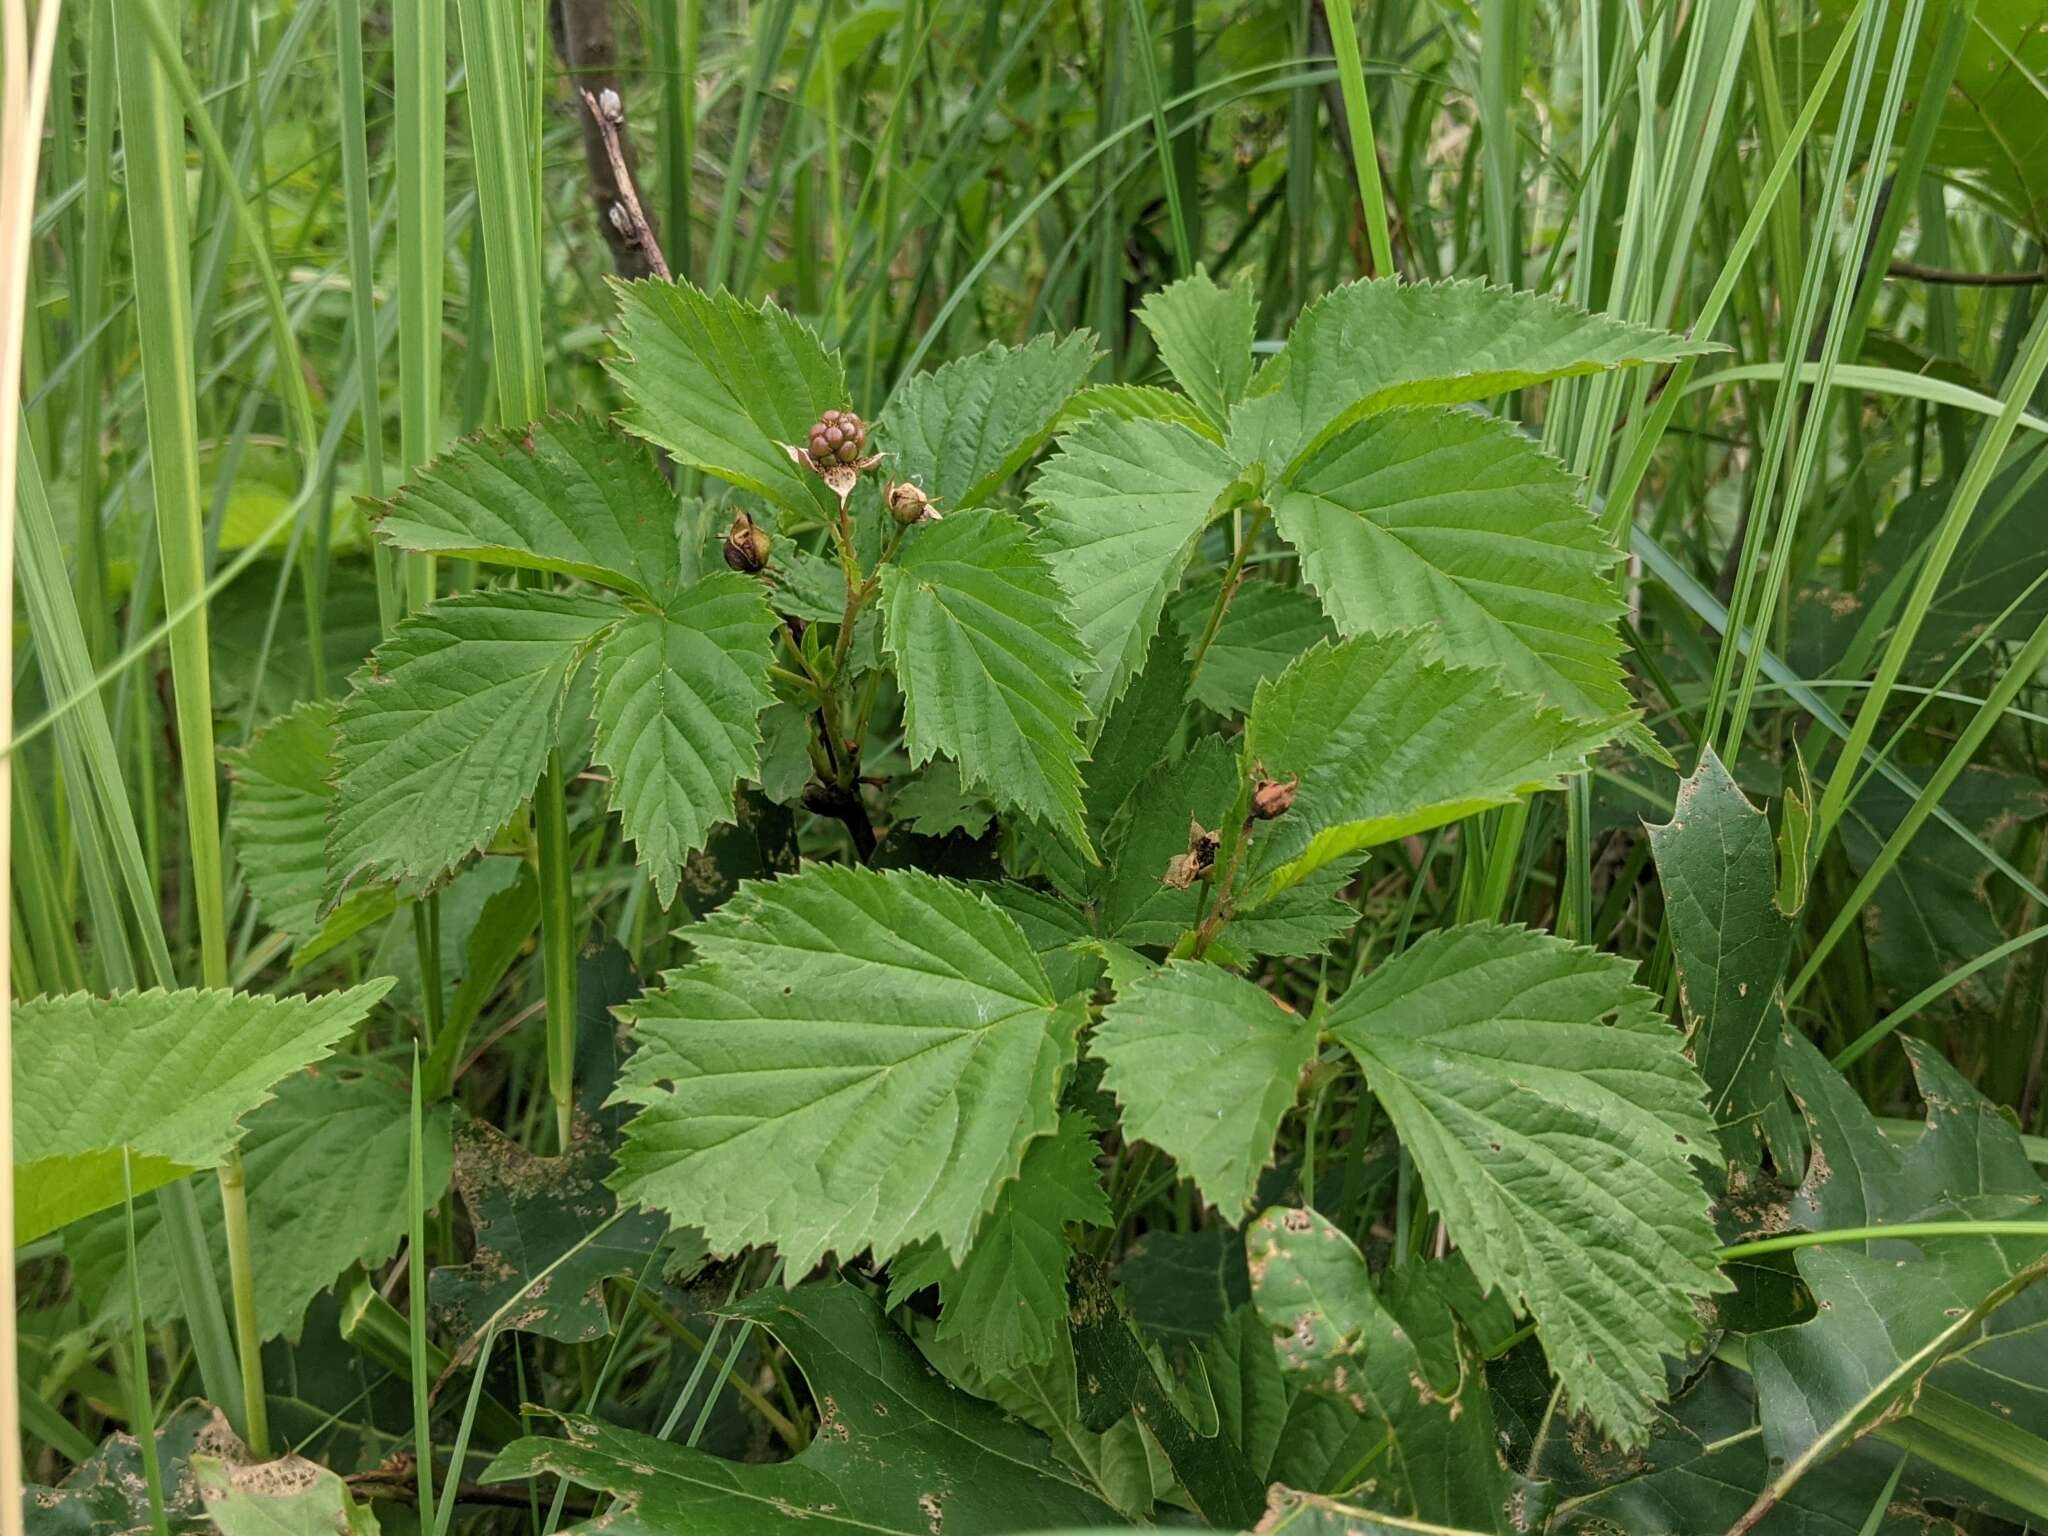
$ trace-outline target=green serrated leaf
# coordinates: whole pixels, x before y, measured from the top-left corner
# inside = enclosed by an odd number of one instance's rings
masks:
[[[757,308],[724,291],[708,295],[688,283],[648,280],[613,283],[620,300],[620,358],[608,365],[630,401],[621,424],[663,448],[680,464],[695,466],[807,519],[829,514],[835,503],[817,475],[793,463],[780,444],[804,444],[808,429],[825,411],[848,405],[844,368],[811,329],[771,302]]]
[[[389,501],[377,531],[398,548],[470,559],[588,580],[659,604],[673,592],[682,570],[676,499],[645,446],[601,421],[578,415],[552,415],[517,429],[494,431],[464,440],[433,461]]]
[[[817,865],[794,877],[745,885],[731,903],[690,931],[699,960],[630,1008],[637,1048],[622,1077],[619,1098],[642,1107],[628,1126],[613,1184],[623,1198],[665,1210],[678,1222],[703,1228],[715,1252],[774,1242],[796,1274],[830,1253],[887,1258],[923,1238],[936,1238],[957,1262],[1032,1140],[1055,1129],[1058,1084],[1072,1058],[1081,1009],[1060,1006],[1042,965],[1015,921],[969,889],[923,874]]]
[[[34,999],[14,1005],[14,1141],[17,1244],[123,1200],[122,1149],[133,1149],[137,1193],[222,1160],[240,1137],[242,1119],[269,1099],[277,1083],[324,1057],[357,1026],[392,984],[387,978],[321,997],[276,998],[216,990],[130,992],[103,999],[82,994]]]
[[[1185,395],[1165,387],[1133,384],[1093,384],[1081,390],[1069,399],[1055,428],[1061,435],[1100,412],[1127,420],[1153,420],[1180,424],[1220,447],[1223,441],[1222,433],[1203,416],[1199,408]]]
[[[1259,580],[1246,580],[1239,586],[1193,678],[1189,691],[1195,699],[1226,718],[1249,712],[1258,686],[1319,642],[1337,638],[1332,625],[1314,596],[1301,589]],[[1191,658],[1200,642],[1219,595],[1220,579],[1207,579],[1178,594],[1172,606],[1173,618]]]
[[[1680,782],[1672,821],[1647,827],[1665,897],[1680,980],[1680,1004],[1689,1034],[1688,1049],[1708,1088],[1710,1112],[1724,1125],[1753,1119],[1780,1093],[1776,1072],[1777,1046],[1784,1024],[1780,987],[1792,937],[1792,923],[1777,907],[1774,844],[1767,818],[1749,803],[1710,747],[1692,776]]]
[[[1531,930],[1475,924],[1432,933],[1352,986],[1319,1022],[1357,1057],[1458,1247],[1484,1288],[1498,1287],[1537,1322],[1547,1357],[1573,1405],[1623,1443],[1639,1443],[1664,1382],[1661,1356],[1681,1355],[1701,1337],[1695,1298],[1729,1287],[1715,1266],[1716,1238],[1693,1160],[1715,1155],[1714,1123],[1702,1107],[1703,1086],[1652,995],[1633,983],[1632,964]]]
[[[1286,1010],[1262,988],[1208,964],[1176,961],[1120,989],[1091,1038],[1089,1050],[1108,1064],[1103,1083],[1119,1099],[1125,1133],[1167,1151],[1227,1220],[1235,1221],[1251,1208],[1261,1171],[1270,1164],[1279,1122],[1296,1101],[1301,1073],[1315,1054],[1317,1032],[1313,1022]]]
[[[890,1306],[930,1285],[939,1287],[942,1306],[938,1338],[959,1345],[977,1372],[987,1375],[1005,1374],[1045,1362],[1063,1342],[1061,1326],[1067,1306],[1066,1275],[1070,1250],[1063,1231],[1068,1223],[1105,1226],[1112,1215],[1094,1162],[1099,1150],[1086,1117],[1063,1115],[1058,1131],[1029,1144],[1017,1178],[1004,1187],[963,1262],[954,1266],[938,1246],[928,1242],[891,1265]]]
[[[243,874],[268,926],[302,944],[318,932],[326,862],[327,823],[332,801],[333,704],[325,700],[306,702],[259,731],[243,749],[222,752],[234,787],[227,817]]]
[[[1383,1275],[1384,1295],[1376,1291],[1363,1256],[1342,1230],[1311,1209],[1275,1209],[1264,1212],[1245,1234],[1256,1309],[1275,1336],[1282,1369],[1306,1387],[1384,1423],[1387,1436],[1386,1471],[1373,1488],[1375,1502],[1388,1511],[1444,1526],[1465,1523],[1480,1531],[1502,1528],[1508,1481],[1494,1446],[1493,1416],[1480,1363],[1459,1338],[1451,1310],[1431,1282],[1429,1266],[1417,1265]]]
[[[801,1517],[809,1530],[897,1536],[974,1536],[1110,1522],[1115,1515],[1054,1458],[1051,1443],[991,1405],[949,1387],[871,1301],[849,1285],[827,1281],[791,1291],[763,1291],[732,1312],[758,1322],[790,1351],[825,1412],[809,1448],[790,1461],[765,1465],[741,1463],[589,1419],[570,1418],[567,1439],[525,1439],[508,1446],[485,1473],[486,1481],[513,1482],[536,1476],[556,1476],[616,1498],[601,1527],[617,1536],[645,1536],[687,1530],[695,1536],[757,1536],[767,1523]]]
[[[904,691],[905,743],[915,766],[943,753],[957,761],[963,782],[1007,807],[1044,819],[1088,850],[1080,792],[1081,722],[1087,713],[1079,685],[1088,657],[1065,614],[1063,597],[1045,558],[1022,522],[1008,512],[983,509],[916,528],[882,578],[883,641]]]
[[[1247,282],[1220,287],[1201,269],[1194,274],[1148,296],[1139,309],[1139,317],[1151,334],[1169,371],[1214,427],[1225,427],[1231,406],[1243,395],[1250,381],[1258,299]]]
[[[1066,434],[1033,482],[1031,494],[1054,574],[1070,600],[1068,610],[1095,669],[1088,674],[1087,695],[1092,712],[1100,714],[1116,701],[1145,656],[1167,599],[1175,589],[1203,531],[1222,506],[1237,471],[1223,451],[1185,428],[1166,422],[1124,419],[1103,412]]]
[[[1279,891],[1321,868],[1398,837],[1428,830],[1557,782],[1613,735],[1614,723],[1581,722],[1503,685],[1497,672],[1450,665],[1438,659],[1428,636],[1408,633],[1359,636],[1309,651],[1257,692],[1244,737],[1244,763],[1279,778],[1299,778],[1298,796],[1289,815],[1262,825],[1253,838],[1250,864],[1266,891]]]
[[[1575,717],[1609,716],[1630,708],[1619,659],[1622,601],[1610,574],[1617,560],[1566,469],[1508,423],[1461,411],[1399,410],[1359,421],[1307,458],[1273,502],[1276,526],[1302,556],[1304,574],[1342,635],[1434,626],[1447,656],[1461,663],[1499,665],[1512,688],[1541,697]]]
[[[686,858],[702,846],[712,826],[735,817],[735,783],[759,772],[760,714],[774,701],[767,680],[775,618],[755,581],[723,570],[703,578],[654,613],[633,613],[615,626],[602,642],[597,675],[595,759],[612,772],[610,801],[666,909],[673,900]]]
[[[569,675],[591,643],[625,611],[612,600],[588,595],[524,590],[486,590],[442,600],[401,623],[357,676],[337,715],[335,733],[336,811],[327,847],[330,906],[359,877],[396,878],[408,891],[424,888],[486,842],[527,799],[547,760]]]
[[[240,1147],[246,1181],[248,1216],[254,1250],[279,1259],[256,1266],[253,1282],[261,1338],[298,1337],[310,1303],[352,1265],[375,1266],[391,1258],[407,1228],[409,1099],[394,1084],[329,1068],[281,1082],[274,1100],[249,1114]],[[101,1318],[125,1320],[127,1251],[124,1213],[117,1208],[80,1223],[65,1234],[65,1250],[82,1291]],[[145,1317],[166,1325],[187,1315],[171,1248],[155,1202],[139,1202],[135,1209],[138,1276]],[[428,1112],[424,1126],[424,1188],[428,1201],[437,1201],[449,1178],[450,1117],[443,1104]],[[227,1273],[226,1222],[217,1192],[206,1188],[196,1192],[204,1234],[217,1272]]]
[[[894,789],[889,808],[897,819],[923,837],[942,837],[957,831],[978,839],[987,829],[995,811],[985,795],[968,792],[961,784],[957,765],[946,759],[936,759],[916,778]]]
[[[1589,314],[1546,296],[1494,287],[1472,279],[1420,284],[1388,278],[1356,282],[1334,290],[1301,312],[1284,350],[1261,374],[1231,422],[1231,446],[1240,463],[1266,462],[1277,476],[1332,434],[1360,417],[1398,405],[1453,405],[1516,391],[1544,381],[1648,363],[1669,363],[1715,347],[1602,314]]]
[[[888,452],[890,476],[920,486],[948,514],[981,504],[1023,466],[1049,436],[1066,402],[1084,382],[1096,356],[1092,334],[1079,332],[1060,339],[1044,335],[1014,350],[999,343],[907,381],[892,402],[875,440]]]

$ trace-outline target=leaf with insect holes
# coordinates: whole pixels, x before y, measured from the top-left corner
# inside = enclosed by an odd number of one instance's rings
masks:
[[[775,699],[766,681],[776,620],[755,581],[723,571],[706,576],[655,612],[633,612],[604,638],[597,670],[595,759],[612,773],[610,802],[665,908],[671,903],[687,856],[701,847],[712,825],[734,818],[736,782],[759,772],[760,715]]]
[[[1311,1209],[1272,1209],[1248,1227],[1245,1238],[1258,1314],[1277,1338],[1275,1346],[1283,1371],[1306,1388],[1378,1420],[1386,1428],[1385,1471],[1373,1490],[1375,1504],[1389,1512],[1430,1522],[1434,1528],[1464,1524],[1494,1530],[1507,1497],[1507,1480],[1495,1450],[1493,1414],[1481,1365],[1461,1339],[1451,1312],[1433,1277],[1441,1265],[1416,1264],[1387,1270],[1376,1289],[1364,1257],[1344,1231]]]
[[[494,431],[458,443],[436,458],[392,497],[377,526],[382,538],[400,548],[564,575],[597,583],[658,604],[674,590],[682,571],[676,497],[643,444],[598,420],[579,415],[552,415],[518,429]]]
[[[1709,1109],[1723,1125],[1752,1120],[1781,1093],[1776,1066],[1785,1021],[1780,986],[1794,928],[1776,905],[1776,850],[1768,819],[1748,801],[1709,747],[1692,776],[1680,782],[1672,821],[1647,827],[1671,927],[1690,1053],[1709,1089]]]
[[[1237,472],[1223,451],[1186,429],[1169,422],[1123,419],[1107,413],[1096,415],[1065,436],[1033,482],[1031,494],[1054,573],[1070,600],[1069,613],[1095,666],[1086,685],[1091,710],[1098,714],[1114,703],[1144,659],[1166,602],[1175,589],[1204,529],[1222,507]]]
[[[343,1478],[331,1470],[294,1453],[273,1461],[259,1462],[200,1455],[190,1458],[190,1471],[207,1515],[220,1536],[378,1536],[380,1526],[370,1504],[357,1502]]]
[[[1047,1361],[1059,1344],[1067,1307],[1066,1277],[1070,1250],[1063,1230],[1070,1223],[1101,1227],[1112,1216],[1094,1163],[1099,1150],[1085,1116],[1063,1116],[1058,1131],[1029,1144],[1018,1177],[1004,1187],[963,1262],[955,1266],[936,1243],[927,1243],[899,1257],[892,1265],[888,1300],[891,1307],[928,1286],[938,1286],[942,1300],[938,1338],[959,1345],[979,1373],[1002,1374]]]
[[[1617,722],[1583,723],[1504,685],[1497,670],[1451,665],[1439,659],[1428,634],[1361,635],[1312,649],[1258,689],[1244,734],[1243,765],[1280,779],[1299,778],[1298,795],[1289,814],[1257,828],[1248,859],[1260,890],[1277,891],[1364,849],[1448,823],[1558,782],[1612,736]]]
[[[1273,1160],[1274,1139],[1281,1120],[1296,1101],[1302,1073],[1316,1053],[1315,1024],[1285,1009],[1262,988],[1207,963],[1178,960],[1119,988],[1090,1041],[1089,1051],[1108,1065],[1102,1082],[1119,1100],[1125,1134],[1167,1151],[1227,1221],[1238,1221],[1252,1206],[1260,1174]]]
[[[239,1148],[246,1180],[248,1218],[254,1251],[290,1255],[290,1262],[258,1265],[253,1278],[260,1337],[299,1336],[309,1305],[352,1265],[375,1268],[392,1257],[407,1229],[409,1188],[409,1097],[401,1085],[332,1065],[282,1081],[273,1100],[248,1115]],[[117,1205],[66,1230],[63,1243],[80,1291],[99,1318],[125,1326],[127,1302],[126,1214]],[[166,1325],[187,1315],[173,1247],[155,1201],[137,1201],[134,1210],[138,1279],[145,1318]],[[428,1205],[438,1201],[449,1176],[450,1114],[444,1104],[428,1108],[423,1119],[423,1188]],[[206,1245],[217,1273],[228,1272],[224,1209],[215,1190],[203,1186],[195,1192]]]
[[[1716,1236],[1693,1160],[1716,1155],[1715,1126],[1702,1105],[1704,1088],[1654,997],[1632,981],[1633,964],[1535,931],[1480,923],[1434,932],[1378,967],[1319,1014],[1318,1023],[1354,1054],[1473,1274],[1531,1315],[1570,1403],[1622,1443],[1639,1443],[1664,1387],[1663,1356],[1682,1356],[1701,1336],[1696,1299],[1729,1287],[1715,1266]]]
[[[1367,418],[1331,438],[1302,464],[1273,502],[1276,526],[1302,556],[1304,576],[1343,635],[1434,626],[1447,656],[1463,664],[1500,665],[1509,684],[1578,717],[1609,716],[1630,708],[1620,666],[1622,601],[1610,574],[1619,558],[1582,502],[1578,484],[1561,465],[1506,422],[1462,412],[1408,409]]]
[[[132,1434],[112,1433],[56,1486],[27,1485],[23,1492],[23,1536],[117,1536],[156,1530],[140,1443]],[[239,1452],[242,1444],[220,1410],[195,1398],[184,1401],[157,1418],[154,1438],[165,1508],[165,1529],[174,1536],[216,1536],[218,1529],[207,1516],[189,1466],[193,1453],[212,1454]]]
[[[617,1095],[640,1109],[627,1126],[612,1184],[624,1198],[702,1228],[716,1253],[773,1242],[796,1274],[830,1254],[886,1258],[925,1238],[937,1239],[957,1263],[1034,1139],[1054,1131],[1059,1083],[1072,1059],[1082,1008],[1059,1005],[1043,966],[1014,920],[969,889],[921,873],[816,865],[791,878],[745,884],[729,903],[689,931],[698,960],[629,1007],[636,1044]]]
[[[326,837],[333,796],[331,783],[334,706],[322,699],[303,704],[265,726],[242,748],[222,752],[233,786],[227,819],[244,876],[268,926],[301,944],[318,931],[326,865]]]
[[[919,486],[948,514],[980,504],[1016,473],[1048,437],[1066,402],[1084,382],[1095,358],[1093,335],[1082,331],[1058,340],[1046,335],[1015,349],[997,343],[905,382],[875,436],[886,450],[889,477]]]
[[[829,515],[837,505],[817,474],[794,463],[782,444],[804,444],[809,429],[827,409],[844,408],[848,397],[843,366],[810,328],[771,302],[756,308],[723,290],[709,296],[688,283],[650,279],[612,283],[620,301],[620,357],[608,365],[631,402],[619,419],[625,427],[665,449],[677,463],[698,468],[806,518]]]
[[[127,992],[106,998],[77,994],[28,1000],[14,1005],[14,1144],[17,1243],[122,1201],[124,1147],[134,1154],[134,1181],[138,1194],[190,1171],[217,1165],[241,1137],[241,1121],[270,1098],[277,1083],[323,1058],[358,1025],[393,983],[387,978],[321,997],[280,998],[213,990]]]
[[[407,891],[426,887],[479,847],[520,808],[545,767],[569,676],[592,642],[626,611],[610,599],[586,595],[509,589],[478,591],[439,601],[400,624],[357,676],[337,715],[335,736],[336,808],[328,845],[329,905],[360,877],[396,878]]]
[[[1249,283],[1237,282],[1222,288],[1200,268],[1192,275],[1149,295],[1138,312],[1175,379],[1214,427],[1225,427],[1231,407],[1243,396],[1251,378],[1257,299]]]
[[[1265,462],[1275,478],[1290,472],[1304,453],[1361,416],[1401,405],[1454,405],[1516,391],[1548,380],[1652,363],[1670,363],[1719,348],[1671,333],[1580,310],[1547,296],[1495,287],[1472,279],[1414,284],[1389,278],[1356,282],[1333,290],[1301,312],[1282,351],[1263,369],[1231,420],[1230,445],[1240,463]]]
[[[917,526],[882,576],[883,646],[894,663],[904,696],[905,743],[914,767],[943,753],[957,761],[964,786],[1064,831],[1087,849],[1080,789],[1081,741],[1077,732],[1086,710],[1078,684],[1089,657],[1066,617],[1063,595],[1028,528],[1009,512],[984,509]]]
[[[851,1285],[828,1279],[791,1290],[764,1290],[724,1312],[757,1323],[790,1353],[820,1408],[820,1422],[807,1447],[790,1460],[767,1464],[740,1462],[584,1417],[566,1419],[566,1437],[524,1438],[505,1448],[484,1474],[486,1482],[515,1482],[551,1476],[613,1497],[601,1527],[620,1536],[687,1531],[693,1536],[752,1536],[797,1519],[807,1531],[883,1536],[988,1536],[1026,1530],[1074,1529],[1114,1523],[1115,1515],[1054,1457],[1050,1441],[1001,1410],[946,1383],[873,1301]]]

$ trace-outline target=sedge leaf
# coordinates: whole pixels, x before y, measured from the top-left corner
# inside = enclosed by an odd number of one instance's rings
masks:
[[[1327,1010],[1322,1025],[1355,1055],[1474,1275],[1530,1314],[1570,1401],[1623,1443],[1640,1442],[1665,1381],[1660,1356],[1681,1355],[1701,1337],[1695,1299],[1729,1287],[1715,1267],[1715,1232],[1692,1160],[1715,1155],[1714,1123],[1702,1107],[1703,1087],[1651,993],[1633,983],[1630,963],[1531,930],[1474,924],[1431,934],[1374,971]]]
[[[1060,1007],[1044,967],[1015,921],[970,889],[922,874],[819,865],[788,879],[744,884],[736,898],[689,932],[699,960],[629,1008],[637,1048],[622,1074],[619,1098],[641,1107],[627,1127],[613,1184],[623,1198],[665,1210],[676,1222],[701,1227],[716,1253],[774,1243],[797,1274],[829,1253],[887,1258],[920,1239],[936,1238],[957,1263],[1033,1139],[1055,1130],[1058,1083],[1072,1059],[1080,1007]]]

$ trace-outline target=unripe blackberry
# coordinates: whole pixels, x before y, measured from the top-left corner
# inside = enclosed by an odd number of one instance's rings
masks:
[[[865,426],[853,411],[826,410],[808,434],[808,450],[813,461],[822,469],[834,464],[851,465],[863,457],[866,443]]]

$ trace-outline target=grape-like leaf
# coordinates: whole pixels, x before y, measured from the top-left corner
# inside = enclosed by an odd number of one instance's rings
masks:
[[[1066,1271],[1070,1252],[1063,1230],[1068,1223],[1105,1226],[1111,1215],[1095,1164],[1097,1149],[1087,1118],[1068,1114],[1054,1135],[1037,1139],[1027,1148],[1018,1178],[1005,1186],[964,1261],[955,1267],[936,1243],[926,1243],[891,1265],[890,1305],[930,1285],[939,1287],[942,1306],[938,1338],[958,1343],[979,1373],[1003,1374],[1048,1360],[1062,1342],[1061,1327],[1067,1310]]]
[[[1416,1265],[1384,1275],[1385,1295],[1376,1291],[1363,1256],[1344,1231],[1311,1209],[1276,1209],[1265,1212],[1245,1233],[1256,1309],[1274,1335],[1282,1368],[1306,1387],[1384,1423],[1387,1439],[1386,1475],[1372,1489],[1376,1505],[1444,1527],[1468,1522],[1476,1529],[1495,1529],[1506,1502],[1506,1477],[1495,1449],[1493,1416],[1482,1369],[1459,1338],[1449,1306],[1431,1281],[1431,1266]]]
[[[754,1536],[785,1521],[801,1519],[807,1530],[865,1536],[978,1536],[1112,1524],[1115,1515],[1055,1459],[1049,1441],[993,1406],[947,1385],[871,1300],[849,1285],[827,1281],[790,1291],[763,1291],[730,1311],[759,1323],[791,1352],[821,1408],[821,1422],[807,1449],[791,1460],[767,1465],[742,1463],[590,1419],[571,1418],[566,1439],[525,1439],[508,1446],[484,1475],[491,1482],[555,1476],[617,1498],[601,1522],[574,1529],[632,1536],[689,1531],[695,1536]]]
[[[212,990],[134,992],[102,998],[80,994],[27,1000],[14,1007],[14,1140],[17,1243],[122,1201],[122,1148],[132,1150],[137,1191],[221,1161],[240,1137],[242,1118],[266,1102],[278,1082],[328,1055],[392,985],[388,978],[320,997],[279,998]]]
[[[1450,665],[1438,659],[1427,634],[1362,635],[1313,649],[1258,690],[1244,736],[1244,764],[1281,779],[1299,778],[1297,798],[1288,816],[1260,825],[1250,855],[1256,876],[1274,891],[1364,849],[1456,820],[1534,790],[1553,787],[1614,733],[1615,723],[1582,722],[1504,686],[1497,671]]]
[[[887,1258],[920,1239],[937,1238],[957,1263],[1033,1139],[1055,1130],[1058,1082],[1072,1059],[1081,1008],[1060,1006],[1042,965],[1015,921],[968,888],[922,874],[818,865],[792,878],[745,884],[733,900],[690,932],[699,960],[630,1008],[637,1048],[622,1077],[619,1097],[642,1107],[627,1128],[614,1184],[623,1198],[665,1210],[678,1222],[701,1227],[717,1253],[773,1242],[798,1274],[829,1253]]]
[[[1460,664],[1499,664],[1511,686],[1584,717],[1613,715],[1630,707],[1619,660],[1621,599],[1609,574],[1619,558],[1583,504],[1577,484],[1563,467],[1504,421],[1462,412],[1417,408],[1366,418],[1333,437],[1305,461],[1273,502],[1277,527],[1301,554],[1306,582],[1316,589],[1341,634],[1435,626],[1447,655]]]
[[[1092,336],[1083,331],[1058,340],[1046,335],[1014,350],[998,343],[906,382],[891,406],[876,441],[889,452],[888,471],[893,478],[918,485],[948,513],[969,508],[987,499],[1034,454],[1050,434],[1066,402],[1084,382],[1095,356]]]
[[[336,811],[327,849],[330,902],[361,876],[395,877],[409,890],[427,886],[487,840],[527,799],[547,762],[570,673],[592,642],[625,612],[618,603],[597,596],[524,590],[486,590],[442,600],[401,623],[358,675],[335,721]]]
[[[809,428],[825,411],[847,405],[844,369],[811,329],[771,302],[757,308],[724,291],[708,295],[689,284],[650,279],[613,285],[620,296],[622,357],[609,365],[632,403],[620,419],[625,426],[668,451],[678,463],[695,466],[801,516],[815,517],[831,510],[834,501],[815,472],[793,463],[781,444],[803,445]]]
[[[943,753],[957,761],[963,783],[1006,806],[1045,820],[1087,848],[1080,789],[1081,740],[1076,732],[1086,712],[1079,684],[1089,656],[1066,616],[1063,595],[1028,529],[1011,513],[984,509],[914,528],[898,559],[882,572],[883,644],[894,663],[904,692],[905,740],[914,766]]]
[[[1689,1050],[1709,1089],[1709,1109],[1723,1125],[1752,1118],[1781,1093],[1775,1065],[1785,1017],[1779,987],[1792,936],[1792,924],[1776,904],[1775,843],[1766,817],[1749,803],[1710,747],[1693,775],[1680,783],[1672,821],[1648,829],[1665,898],[1680,979],[1680,1003],[1690,1035]]]
[[[457,444],[426,467],[392,498],[377,528],[396,547],[564,575],[599,583],[658,604],[670,595],[682,572],[676,499],[645,445],[604,423],[584,416],[552,415],[519,429],[493,431]]]
[[[701,847],[712,825],[734,818],[736,782],[759,772],[760,714],[774,699],[766,681],[775,619],[755,581],[722,570],[700,580],[656,612],[636,612],[619,623],[604,639],[597,675],[595,758],[613,773],[611,802],[666,908],[672,900],[687,856]]]
[[[1238,1221],[1252,1205],[1260,1173],[1272,1160],[1274,1138],[1281,1119],[1296,1101],[1301,1073],[1315,1054],[1316,1029],[1311,1020],[1288,1012],[1264,989],[1208,964],[1177,960],[1121,988],[1090,1040],[1090,1052],[1108,1064],[1103,1083],[1119,1099],[1125,1133],[1169,1152],[1226,1220]]]
[[[1475,924],[1433,933],[1366,976],[1322,1016],[1322,1025],[1355,1054],[1474,1275],[1531,1314],[1569,1399],[1619,1441],[1640,1442],[1665,1381],[1660,1356],[1681,1355],[1701,1336],[1695,1298],[1729,1287],[1717,1270],[1715,1232],[1692,1160],[1716,1155],[1714,1123],[1702,1107],[1703,1087],[1653,995],[1631,981],[1632,964],[1531,930]]]
[[[1301,312],[1283,352],[1262,372],[1231,422],[1231,442],[1240,463],[1264,460],[1278,477],[1323,439],[1364,415],[1398,405],[1457,404],[1515,391],[1544,381],[1648,363],[1670,363],[1715,347],[1601,314],[1585,313],[1550,297],[1498,288],[1471,279],[1421,285],[1389,278],[1357,282],[1334,290]]]
[[[1058,451],[1033,480],[1032,495],[1055,575],[1071,599],[1070,613],[1088,654],[1096,659],[1086,687],[1090,708],[1099,715],[1116,700],[1144,658],[1166,602],[1177,586],[1204,528],[1223,506],[1237,471],[1222,450],[1178,424],[1124,419],[1104,412],[1059,439]]]
[[[1219,429],[1226,424],[1230,410],[1250,382],[1257,301],[1250,284],[1241,281],[1222,288],[1199,269],[1194,274],[1148,296],[1139,309],[1139,317],[1150,332],[1169,371],[1209,421]]]
[[[266,922],[274,929],[301,944],[318,931],[326,861],[327,824],[332,802],[333,704],[322,699],[303,704],[264,727],[244,748],[223,752],[234,787],[227,816],[243,874]]]

